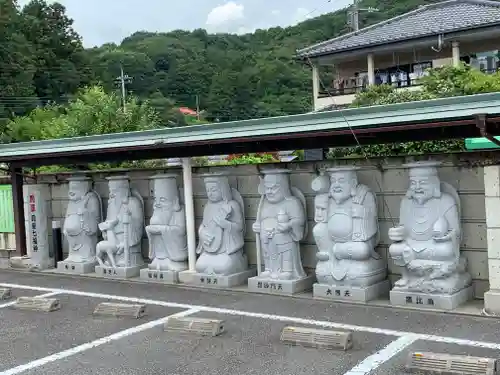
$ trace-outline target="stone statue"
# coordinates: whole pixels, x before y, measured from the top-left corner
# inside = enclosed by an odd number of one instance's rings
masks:
[[[379,240],[377,208],[375,195],[368,187],[358,182],[355,166],[328,169],[329,179],[323,175],[313,181],[312,188],[319,193],[315,198],[315,220],[316,224],[313,230],[314,239],[318,248],[316,272],[317,281],[321,284],[366,287],[382,281],[386,278],[386,269],[385,262],[375,250]]]
[[[188,259],[186,225],[185,218],[185,211],[183,206],[180,202],[179,191],[176,179],[176,175],[159,175],[152,177],[154,185],[153,189],[154,205],[153,214],[150,221],[150,225],[146,226],[146,231],[149,242],[149,257],[152,261],[147,268],[159,271],[173,271],[180,272],[188,269],[187,260]]]
[[[69,201],[63,227],[63,234],[69,245],[69,254],[63,263],[87,263],[93,269],[96,263],[96,247],[98,239],[98,225],[101,221],[102,216],[102,202],[100,197],[96,192],[91,189],[91,179],[87,177],[76,177],[68,179],[69,183]]]
[[[109,197],[106,221],[99,224],[99,228],[103,235],[103,240],[97,244],[97,257],[100,267],[125,268],[139,267],[143,265],[144,261],[141,252],[141,244],[144,228],[144,205],[142,197],[135,189],[131,189],[128,176],[116,176],[108,178],[109,184]]]
[[[307,277],[302,265],[300,250],[300,241],[307,235],[307,225],[304,195],[296,188],[290,186],[289,171],[281,169],[263,171],[264,175],[259,186],[259,191],[261,199],[258,209],[257,218],[252,230],[257,233],[257,239],[260,243],[260,247],[264,263],[264,270],[256,279],[295,280],[303,279]]]
[[[393,290],[425,293],[432,294],[453,294],[471,285],[471,276],[466,270],[467,265],[466,258],[460,255],[461,230],[460,215],[460,201],[456,190],[450,184],[440,181],[437,170],[438,162],[417,162],[405,165],[409,170],[410,185],[406,195],[401,202],[400,211],[400,225],[389,230],[389,238],[394,242],[389,249],[389,254],[395,264],[402,267],[402,278],[395,283]]]
[[[237,190],[230,187],[228,176],[221,174],[208,174],[203,176],[208,200],[203,212],[203,220],[199,228],[199,243],[196,251],[200,255],[196,263],[196,271],[201,274],[209,274],[226,276],[246,271],[248,267],[248,261],[243,249],[245,224],[244,213],[244,204],[241,196]]]

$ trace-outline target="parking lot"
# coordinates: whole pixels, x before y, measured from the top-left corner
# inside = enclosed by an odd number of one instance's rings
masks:
[[[8,300],[0,303],[0,375],[29,374],[59,375],[118,374],[122,375],[145,374],[193,375],[198,374],[342,374],[354,375],[367,374],[404,374],[405,357],[412,351],[423,351],[491,357],[500,357],[500,320],[494,318],[463,316],[431,312],[420,312],[389,308],[342,304],[320,301],[213,290],[204,290],[171,286],[3,271],[0,275],[0,286],[12,288],[14,297],[42,295],[53,295],[61,301],[61,309],[50,313],[16,310]],[[279,341],[281,330],[286,325],[353,331],[354,347],[346,352],[287,345]],[[163,325],[167,317],[176,314],[224,320],[226,332],[217,337],[204,337],[191,333],[164,332]],[[147,315],[140,319],[93,316],[92,312],[99,303],[106,301],[129,303],[146,303]]]

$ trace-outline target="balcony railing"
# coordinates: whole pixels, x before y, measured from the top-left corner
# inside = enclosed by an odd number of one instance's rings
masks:
[[[369,86],[367,82],[358,83],[357,77],[353,77],[351,78],[345,79],[340,82],[338,80],[332,84],[329,88],[319,91],[319,97],[337,96],[346,95],[350,95],[365,91]],[[399,88],[408,87],[414,87],[420,85],[419,80],[420,76],[419,78],[407,79],[400,80],[392,82],[387,82],[376,80],[375,85],[387,84],[388,85]]]
[[[368,86],[368,81],[367,76],[353,76],[355,77],[344,78],[335,80],[330,87],[319,91],[319,97],[321,98],[332,96],[353,95],[366,90]],[[425,72],[421,73],[409,73],[403,72],[403,75],[395,79],[394,74],[386,73],[379,75],[376,74],[376,78],[375,85],[387,84],[399,88],[415,87],[422,85],[420,80],[425,74]],[[477,68],[487,74],[493,74],[500,70],[500,68],[493,69]]]

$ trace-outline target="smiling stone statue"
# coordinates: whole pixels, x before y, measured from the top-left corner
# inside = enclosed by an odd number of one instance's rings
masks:
[[[417,162],[405,165],[409,170],[410,185],[407,192],[401,203],[400,210],[400,225],[389,230],[389,238],[394,242],[389,249],[389,254],[395,264],[401,267],[403,277],[395,283],[391,296],[391,302],[395,304],[406,304],[413,300],[432,301],[433,306],[448,309],[454,308],[471,297],[471,276],[467,271],[467,260],[460,253],[460,244],[462,236],[460,217],[460,200],[456,190],[450,185],[439,180],[437,162]]]
[[[68,196],[69,200],[63,227],[63,234],[68,243],[69,248],[67,257],[64,261],[58,262],[58,271],[75,273],[79,274],[93,272],[97,263],[96,256],[96,247],[98,240],[98,225],[101,220],[102,204],[100,196],[92,189],[92,182],[90,178],[86,177],[74,177],[68,179],[69,185],[69,189]]]
[[[377,207],[375,195],[367,186],[359,183],[356,172],[357,167],[338,167],[327,170],[328,176],[322,175],[313,181],[312,188],[319,193],[315,198],[315,218],[316,224],[313,230],[313,234],[318,247],[316,273],[318,283],[314,285],[314,295],[318,297],[367,301],[388,292],[390,284],[386,280],[386,267],[384,259],[374,250],[379,241]],[[343,293],[334,293],[341,288]]]

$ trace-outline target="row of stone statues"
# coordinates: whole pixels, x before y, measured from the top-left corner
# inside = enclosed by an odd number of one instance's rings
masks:
[[[91,189],[91,181],[85,178],[74,178],[69,181],[69,202],[63,232],[69,244],[69,255],[63,264],[84,264],[88,268],[98,263],[102,269],[125,269],[124,274],[134,274],[145,267],[140,247],[144,229],[148,237],[150,262],[147,268],[152,271],[181,272],[188,269],[188,257],[185,214],[175,174],[153,176],[154,211],[148,226],[144,222],[144,201],[125,176],[109,178],[109,197],[106,220],[101,220],[102,206],[100,196]],[[401,203],[399,221],[388,232],[392,242],[388,251],[395,264],[401,267],[402,278],[395,283],[393,291],[453,295],[470,287],[471,281],[465,258],[460,255],[461,230],[460,217],[460,202],[456,189],[438,178],[437,162],[418,162],[409,165],[409,188]],[[363,290],[366,299],[374,298],[387,287],[387,263],[376,250],[379,240],[379,231],[376,196],[368,187],[358,182],[356,167],[331,168],[312,181],[312,189],[316,192],[313,236],[318,249],[317,256],[315,293],[327,295],[337,288],[349,288],[349,293]],[[308,232],[305,197],[300,190],[291,185],[287,169],[264,170],[258,190],[261,196],[253,229],[256,236],[257,257],[259,265],[258,275],[249,279],[249,287],[262,288],[270,283],[292,292],[312,286],[315,277],[306,274],[302,265],[300,244]],[[230,186],[228,176],[223,174],[203,175],[208,201],[203,210],[203,219],[198,231],[196,272],[203,276],[229,277],[236,275],[252,276],[244,248],[245,226],[245,205],[239,192]],[[98,242],[98,231],[102,232],[102,240]]]

